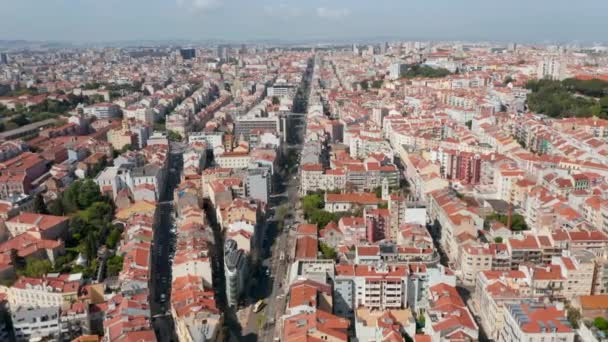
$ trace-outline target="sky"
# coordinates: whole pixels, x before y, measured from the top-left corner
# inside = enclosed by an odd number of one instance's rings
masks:
[[[294,0],[0,0],[0,40],[18,39],[87,42],[135,40],[200,40],[219,39],[232,41],[267,40],[279,39],[289,41],[313,40],[320,41],[369,39],[387,37],[407,39],[540,42],[608,42],[608,0]]]

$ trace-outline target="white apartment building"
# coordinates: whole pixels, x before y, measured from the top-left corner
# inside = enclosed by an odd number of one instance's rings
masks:
[[[469,286],[475,285],[477,274],[480,272],[492,269],[492,259],[493,253],[489,248],[482,246],[477,246],[470,244],[462,246],[459,256],[460,261],[456,263],[460,266],[460,277],[464,285]]]
[[[346,315],[352,315],[354,308],[362,307],[379,310],[400,309],[407,307],[408,271],[408,266],[380,264],[375,266],[369,265],[336,265],[334,284],[334,295],[335,301],[334,306],[336,311]]]
[[[571,300],[582,295],[590,295],[592,291],[594,275],[595,264],[593,259],[585,259],[566,256],[560,256],[556,257],[552,257],[551,264],[560,265],[562,274],[566,280],[564,282],[563,295],[566,299]]]
[[[540,60],[537,67],[537,78],[547,78],[555,80],[561,80],[565,78],[564,64],[559,57],[552,56],[548,56]]]
[[[484,271],[478,273],[475,290],[473,297],[474,304],[477,308],[477,313],[481,319],[481,323],[487,335],[490,339],[497,340],[499,333],[503,328],[504,322],[504,307],[508,304],[515,304],[527,299],[532,299],[532,290],[522,271]]]
[[[154,124],[155,117],[156,113],[153,109],[142,106],[130,106],[123,110],[123,116],[127,119],[131,119],[152,125]]]
[[[134,193],[135,188],[141,185],[151,185],[154,190],[155,198],[158,199],[159,193],[159,189],[163,189],[165,177],[165,169],[153,164],[147,164],[140,167],[133,167],[129,165],[125,165],[108,167],[101,172],[94,180],[98,185],[103,193],[110,193],[114,199],[117,197],[119,191],[125,188],[129,188]]]
[[[232,152],[226,152],[222,154],[215,157],[215,161],[219,167],[223,168],[242,169],[247,168],[251,159],[250,153]]]
[[[301,184],[300,191],[301,195],[306,195],[310,191],[315,191],[321,188],[323,183],[323,168],[321,164],[303,164],[300,169],[301,169],[301,176],[300,180]]]
[[[407,65],[402,63],[394,63],[389,66],[389,79],[394,80],[395,80],[399,79],[406,70],[407,69]]]
[[[58,277],[53,277],[49,276],[42,278],[33,278],[23,277],[19,278],[15,284],[8,289],[8,301],[11,308],[26,307],[64,307],[77,299],[80,286],[81,274],[69,275],[65,274]]]
[[[207,149],[212,150],[218,147],[223,147],[223,140],[224,132],[191,132],[188,136],[188,140],[189,144],[197,142],[205,142],[207,145]]]
[[[58,340],[61,334],[60,317],[60,308],[56,306],[54,307],[32,308],[19,308],[12,310],[12,321],[15,337],[18,342],[41,341],[46,339],[51,340]]]
[[[205,257],[201,257],[197,259],[181,260],[177,259],[172,266],[172,281],[180,277],[187,276],[194,276],[198,277],[202,279],[204,284],[208,286],[212,285],[212,277],[211,264],[209,258]]]
[[[120,115],[120,110],[118,106],[114,104],[110,103],[98,103],[83,108],[83,114],[90,116],[94,116],[99,119],[108,119],[116,117]]]

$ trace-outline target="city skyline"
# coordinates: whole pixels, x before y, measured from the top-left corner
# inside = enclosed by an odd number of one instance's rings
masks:
[[[375,39],[383,37],[406,39],[443,40],[542,42],[605,42],[608,25],[601,14],[608,12],[608,2],[596,0],[581,0],[574,6],[565,0],[528,2],[521,0],[499,3],[476,0],[464,0],[457,3],[441,0],[430,2],[385,0],[374,2],[338,0],[334,1],[318,0],[306,2],[270,0],[252,3],[239,0],[177,0],[123,1],[111,0],[102,2],[86,0],[77,3],[66,0],[39,2],[32,0],[15,1],[1,0],[0,5],[0,38],[11,40],[90,42],[141,40],[226,40],[230,41],[269,40],[293,41]]]

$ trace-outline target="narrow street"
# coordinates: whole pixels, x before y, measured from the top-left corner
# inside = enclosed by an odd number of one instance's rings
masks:
[[[243,337],[242,341],[272,341],[275,330],[276,323],[284,311],[287,296],[286,289],[286,278],[291,260],[291,253],[294,248],[293,241],[294,231],[285,225],[282,230],[278,232],[278,225],[274,217],[267,221],[264,236],[265,242],[262,247],[261,255],[265,257],[262,261],[263,268],[270,271],[269,276],[260,271],[257,285],[250,294],[249,306],[241,310],[247,314],[246,324],[243,328],[242,333]],[[298,203],[298,180],[293,173],[288,173],[285,177],[289,179],[287,183],[287,198],[283,197],[280,203]],[[266,304],[263,310],[257,313],[252,312],[252,307],[258,299],[264,299]],[[286,216],[297,216],[293,206]],[[283,260],[279,257],[283,253]]]
[[[262,269],[270,271],[268,275],[263,272],[259,272],[257,285],[250,293],[248,307],[241,309],[240,314],[246,317],[240,320],[246,322],[242,329],[242,341],[272,341],[280,333],[276,325],[285,310],[287,298],[287,278],[294,248],[295,236],[294,227],[283,224],[283,229],[278,231],[279,226],[274,215],[268,218],[262,230],[260,256]],[[271,204],[275,209],[282,204],[290,204],[286,217],[297,217],[295,207],[299,200],[298,190],[299,180],[299,168],[286,164],[281,167],[284,171],[281,184],[275,188],[273,192],[282,196],[276,196]],[[298,165],[302,146],[305,123],[305,116],[292,116],[290,127],[295,131],[288,136],[285,152],[296,153]],[[298,113],[306,113],[315,58],[311,58],[306,74],[294,101],[293,112]],[[258,299],[262,299],[266,302],[264,307],[260,312],[254,313],[252,307]]]
[[[168,173],[165,186],[165,190],[161,195],[160,202],[158,205],[158,224],[155,231],[151,257],[150,298],[150,306],[152,317],[152,322],[158,341],[177,341],[174,331],[174,323],[170,314],[171,279],[172,281],[170,256],[174,252],[174,244],[175,238],[170,231],[173,224],[174,226],[173,209],[173,191],[180,181],[180,174],[182,163],[182,158],[181,149],[177,146],[171,143],[171,151],[169,158]]]
[[[264,241],[260,255],[267,256],[266,250],[269,249],[268,258],[262,261],[263,268],[269,270],[269,277],[262,273],[258,286],[251,297],[251,305],[243,310],[247,316],[246,324],[243,328],[243,341],[272,341],[279,336],[280,332],[277,324],[285,310],[288,293],[288,279],[289,267],[292,261],[295,241],[295,225],[291,226],[284,224],[282,230],[278,231],[278,225],[273,216],[265,226],[263,237]],[[285,171],[282,180],[285,187],[280,189],[279,193],[286,193],[275,204],[290,204],[286,217],[296,218],[294,222],[300,222],[296,210],[296,206],[299,201],[298,187],[299,183],[299,168],[288,166],[284,158],[284,164],[280,167]],[[315,58],[311,58],[306,74],[294,102],[293,111],[297,113],[306,113]],[[303,141],[304,129],[295,129],[287,138],[289,152],[296,154],[297,158],[296,164],[299,164],[301,150]],[[265,299],[265,307],[258,313],[253,313],[252,306],[258,298]],[[305,127],[305,116],[293,117],[293,120],[303,121],[294,123],[291,127]]]
[[[278,337],[277,332],[276,325],[284,311],[286,303],[288,286],[287,278],[288,276],[289,266],[292,261],[292,252],[295,246],[293,245],[295,236],[294,231],[291,227],[284,226],[272,247],[272,258],[269,260],[271,272],[271,289],[267,302],[266,309],[259,313],[264,315],[264,320],[267,324],[259,330],[259,337],[258,341],[272,341],[274,337]],[[288,193],[287,203],[297,203],[298,199],[297,186],[298,188],[298,180],[290,176],[287,194]],[[288,215],[295,216],[295,212],[292,206]],[[282,253],[285,258],[280,258]],[[257,323],[257,316],[255,322],[250,323]]]

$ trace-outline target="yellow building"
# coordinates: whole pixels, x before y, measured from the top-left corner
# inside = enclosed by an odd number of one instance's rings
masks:
[[[114,149],[119,150],[123,149],[126,145],[135,146],[137,143],[137,135],[129,130],[128,120],[122,120],[122,125],[120,129],[112,129],[108,131],[107,135],[107,139]]]

